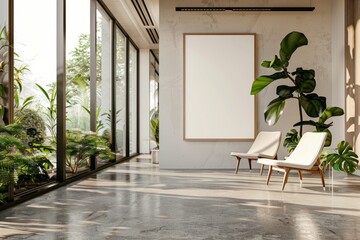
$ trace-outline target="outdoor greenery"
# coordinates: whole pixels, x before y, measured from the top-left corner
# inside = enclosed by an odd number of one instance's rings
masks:
[[[0,28],[0,124],[8,124],[9,120],[7,118],[8,107],[8,103],[7,86],[8,82],[6,78],[7,74],[8,62],[8,34],[5,26]]]
[[[27,185],[34,182],[40,182],[49,180],[49,176],[46,170],[53,168],[52,163],[40,152],[32,147],[32,143],[28,141],[27,134],[34,138],[31,134],[37,134],[36,129],[32,128],[31,132],[26,130],[23,125],[17,124],[11,124],[13,125],[2,126],[0,125],[0,187],[0,202],[5,202],[8,187],[16,185],[19,187]]]
[[[99,136],[95,133],[91,132],[86,132],[79,130],[67,130],[67,136],[66,161],[66,165],[71,173],[77,173],[81,167],[85,167],[89,165],[90,157],[98,157],[104,160],[114,161],[115,159],[114,155],[109,147],[109,144],[106,138]]]
[[[52,162],[57,161],[55,156],[56,144],[57,108],[56,103],[57,91],[55,82],[44,86],[24,81],[30,71],[27,65],[22,62],[20,56],[16,54],[14,73],[14,90],[15,124],[9,125],[8,112],[8,83],[7,79],[8,65],[8,51],[9,47],[6,27],[0,29],[0,204],[5,202],[10,188],[20,188],[48,181],[51,177],[48,173],[54,166]],[[67,123],[68,129],[76,127],[81,129],[67,130],[66,165],[69,173],[78,173],[83,166],[87,168],[91,157],[97,157],[103,160],[114,161],[115,157],[110,148],[111,110],[101,114],[101,105],[98,106],[96,115],[97,121],[97,132],[103,130],[103,136],[88,131],[90,124],[90,93],[90,36],[82,33],[79,37],[78,44],[70,54],[70,58],[67,62],[67,84],[66,99]],[[101,42],[97,47],[97,66],[97,82],[101,81]],[[39,90],[40,95],[33,95],[23,98],[22,93],[25,87]],[[98,91],[98,102],[102,92]],[[43,108],[36,106],[40,101]],[[103,122],[99,117],[103,116]]]
[[[280,48],[279,55],[275,55],[271,61],[263,61],[261,65],[265,68],[273,69],[275,73],[268,75],[263,75],[256,78],[252,85],[251,94],[254,95],[259,93],[270,84],[281,79],[288,79],[291,85],[277,85],[276,92],[277,97],[269,103],[264,112],[265,121],[270,125],[275,125],[283,114],[283,110],[286,102],[290,100],[297,101],[299,116],[300,121],[292,126],[300,128],[299,132],[295,129],[291,129],[286,135],[283,145],[288,148],[289,152],[293,151],[298,143],[303,133],[303,126],[307,125],[314,127],[314,131],[319,132],[327,132],[327,138],[324,146],[330,146],[332,141],[332,135],[329,129],[334,122],[327,122],[329,118],[344,115],[343,109],[333,106],[327,108],[326,98],[314,92],[316,87],[315,70],[311,69],[306,69],[299,67],[294,71],[289,71],[289,66],[290,60],[294,52],[299,48],[308,44],[308,40],[304,34],[299,32],[291,32],[283,38],[280,44]],[[322,162],[331,165],[334,169],[348,172],[357,170],[349,166],[355,162],[342,157],[343,154],[350,154],[353,159],[358,157],[348,152],[352,152],[351,148],[348,143],[342,142],[338,146],[342,146],[342,150],[335,154],[324,155]],[[318,118],[318,121],[310,120],[304,120],[303,111],[309,118]]]
[[[151,140],[155,141],[157,147],[155,148],[159,149],[159,111],[158,107],[155,107],[150,113],[150,124],[151,136],[150,134]]]

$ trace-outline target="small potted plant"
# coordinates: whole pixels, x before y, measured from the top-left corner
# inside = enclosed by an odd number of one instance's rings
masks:
[[[154,164],[158,164],[159,162],[159,120],[159,112],[158,107],[155,107],[150,113],[150,120],[151,140],[155,141],[156,147],[151,150],[152,163]]]

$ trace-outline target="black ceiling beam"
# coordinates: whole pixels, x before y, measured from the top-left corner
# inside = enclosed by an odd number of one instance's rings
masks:
[[[235,11],[233,12],[240,11],[246,11],[250,12],[255,11],[312,11],[316,8],[314,7],[176,7],[176,11],[194,11],[192,12],[201,11]]]

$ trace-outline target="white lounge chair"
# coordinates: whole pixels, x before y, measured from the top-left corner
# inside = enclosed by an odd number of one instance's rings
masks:
[[[235,152],[231,152],[230,155],[236,157],[237,163],[235,173],[237,174],[239,168],[240,162],[242,158],[248,159],[249,167],[251,171],[251,161],[256,160],[260,158],[264,158],[275,159],[277,155],[277,153],[280,143],[281,135],[280,131],[269,132],[261,131],[257,136],[254,142],[250,148],[247,153]],[[264,165],[261,165],[260,176],[263,173]]]
[[[324,176],[322,170],[318,166],[314,166],[318,160],[324,146],[327,134],[328,133],[322,132],[306,132],[302,137],[297,146],[294,150],[286,160],[275,160],[261,158],[257,160],[259,164],[269,165],[269,170],[267,179],[266,183],[268,184],[273,170],[284,172],[284,176],[282,186],[283,191],[286,183],[287,183],[290,171],[293,170],[297,170],[299,174],[300,182],[302,182],[302,176],[301,171],[319,172],[324,190],[325,188]]]

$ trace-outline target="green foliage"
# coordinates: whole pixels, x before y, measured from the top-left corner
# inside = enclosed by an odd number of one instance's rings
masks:
[[[7,90],[8,82],[6,78],[8,70],[8,50],[9,46],[8,37],[8,33],[5,26],[4,26],[0,28],[0,121],[1,119],[3,123],[7,124],[8,120],[6,114],[8,111],[7,102],[8,104],[8,97]],[[2,125],[1,121],[0,122]]]
[[[313,69],[307,70],[300,67],[296,69],[296,71],[290,73],[288,69],[290,59],[294,52],[300,47],[307,45],[308,41],[306,37],[303,33],[295,32],[291,32],[284,37],[280,44],[280,49],[279,53],[280,59],[276,54],[272,61],[263,61],[261,65],[266,68],[271,68],[277,72],[273,74],[260,76],[253,82],[251,93],[253,95],[257,94],[273,82],[280,79],[289,79],[292,85],[281,85],[277,87],[276,92],[278,96],[268,104],[264,114],[265,120],[269,126],[276,124],[283,112],[285,101],[289,99],[296,99],[299,103],[299,113],[303,109],[309,117],[319,117],[326,107],[326,98],[313,93],[316,87],[315,72]],[[302,126],[300,126],[300,135],[302,135]],[[300,115],[300,121],[303,121],[301,113]]]
[[[357,154],[354,153],[352,148],[348,142],[342,141],[337,145],[338,146],[336,150],[332,152],[326,151],[323,152],[320,158],[320,165],[324,168],[326,169],[328,165],[332,166],[335,170],[339,171],[343,171],[347,173],[354,173],[357,169],[359,161],[358,158]]]
[[[98,106],[96,110],[96,115],[95,113],[96,119],[96,132],[99,132],[105,128],[105,126],[101,119],[99,118],[100,116],[101,111],[101,106]],[[82,106],[82,107],[89,115],[90,117],[91,115],[90,109],[85,106]],[[101,114],[103,116],[105,114],[106,116],[106,113],[105,113]],[[109,117],[111,117],[110,115]]]
[[[264,114],[265,118],[265,121],[271,126],[275,124],[278,120],[282,114],[285,106],[285,101],[287,98],[280,97],[271,101],[265,110]]]
[[[293,151],[296,147],[300,140],[300,138],[299,134],[296,129],[291,129],[288,133],[287,131],[286,137],[284,141],[283,146],[286,147],[289,153]]]
[[[156,107],[151,111],[150,116],[150,121],[151,139],[155,141],[157,148],[159,148],[159,111],[158,107]]]
[[[14,96],[14,105],[15,109],[17,109],[21,111],[27,107],[32,103],[34,97],[32,96],[31,96],[27,98],[22,102],[21,103],[20,95],[23,89],[23,80],[24,76],[29,70],[27,66],[22,64],[22,61],[18,59],[17,60],[17,65],[19,65],[21,63],[22,65],[18,66],[19,67],[15,66],[14,69],[14,84],[15,82],[14,89],[15,87]]]
[[[317,122],[316,122],[312,120],[297,122],[299,123],[294,124],[294,127],[303,125],[314,126],[317,133],[318,132],[327,132],[327,136],[325,144],[325,148],[331,145],[332,141],[332,134],[329,129],[333,124],[333,122],[328,123],[324,123],[332,117],[339,116],[343,115],[344,113],[343,109],[338,107],[327,107],[322,113],[319,118]]]
[[[280,79],[284,79],[288,77],[287,76],[284,72],[277,72],[279,73],[275,73],[272,75],[266,75],[260,76],[254,81],[252,85],[251,94],[254,95],[260,92],[271,83],[276,80]],[[264,62],[263,61],[262,66],[264,66]]]
[[[36,111],[32,109],[23,109],[23,110],[16,113],[16,115],[15,122],[20,124],[23,128],[28,134],[26,134],[30,137],[29,142],[34,142],[40,144],[44,142],[45,133],[46,129],[44,120],[42,118],[39,114],[38,111]]]
[[[300,47],[308,44],[308,41],[306,37],[303,33],[297,32],[292,32],[285,36],[280,45],[280,50],[279,54],[280,56],[280,60],[283,65],[283,67],[287,67],[289,63],[289,61],[293,53]]]
[[[81,34],[78,39],[78,43],[74,50],[70,52],[70,57],[67,63],[67,88],[74,92],[72,93],[76,96],[80,89],[89,88],[90,84],[90,36],[86,34]]]
[[[46,157],[39,154],[34,155],[32,149],[27,146],[23,139],[26,139],[26,134],[24,130],[24,126],[17,124],[11,124],[13,125],[1,126],[0,124],[0,189],[7,189],[8,186],[16,184],[24,184],[24,183],[36,181],[37,179],[48,180],[49,178],[45,170],[53,167],[52,165]],[[5,192],[1,192],[0,201],[4,201],[6,194]]]
[[[71,173],[77,173],[80,167],[88,165],[88,160],[92,157],[97,157],[104,160],[115,161],[114,155],[108,145],[108,142],[106,138],[99,136],[92,132],[86,132],[79,130],[67,130],[67,134],[66,159],[66,164],[69,169]]]
[[[53,83],[48,86],[48,90],[45,90],[41,85],[37,84],[36,85],[41,92],[42,92],[45,97],[47,101],[47,105],[45,110],[44,113],[46,118],[45,119],[46,124],[45,122],[46,127],[49,131],[53,140],[53,142],[55,142],[56,136],[56,127],[57,123],[56,118],[56,100],[57,92],[56,85],[57,84]]]
[[[271,68],[276,72],[271,75],[265,75],[257,77],[252,85],[251,94],[254,95],[260,92],[273,82],[280,79],[289,79],[292,85],[279,85],[276,89],[277,98],[270,102],[264,112],[265,121],[270,125],[275,125],[282,115],[286,100],[295,98],[298,102],[300,121],[292,126],[296,127],[300,127],[300,132],[292,128],[286,135],[283,145],[291,152],[295,149],[302,135],[303,126],[305,125],[314,127],[316,132],[326,132],[327,136],[325,146],[330,146],[332,141],[332,132],[328,129],[332,126],[333,122],[327,123],[328,118],[344,115],[344,110],[338,107],[327,107],[326,98],[314,93],[316,87],[315,72],[313,69],[304,69],[300,67],[296,68],[296,71],[290,72],[288,68],[291,57],[298,48],[308,44],[308,40],[304,34],[299,32],[291,32],[285,36],[280,45],[279,58],[276,54],[272,61],[263,61],[261,65],[265,68]],[[352,150],[349,144],[342,141],[338,146],[338,152],[322,156],[323,163],[332,165],[334,169],[352,173],[357,167],[357,156]],[[303,110],[308,117],[319,119],[316,121],[303,119]]]
[[[311,117],[319,117],[321,113],[325,110],[326,106],[326,98],[324,97],[318,96],[317,94],[313,93],[305,95],[306,94],[301,94],[299,100],[302,107],[305,111],[308,116]]]
[[[0,117],[5,125],[9,123],[9,120],[7,116],[8,108],[8,88],[8,80],[4,78],[6,77],[9,71],[8,66],[9,65],[8,58],[8,49],[13,47],[9,45],[8,34],[5,26],[0,29]],[[21,101],[20,97],[23,87],[23,80],[24,76],[29,70],[26,64],[23,64],[20,59],[19,54],[15,53],[13,54],[17,57],[14,60],[15,65],[13,69],[14,79],[14,108],[21,111],[29,106],[32,102],[34,97],[31,96]]]

